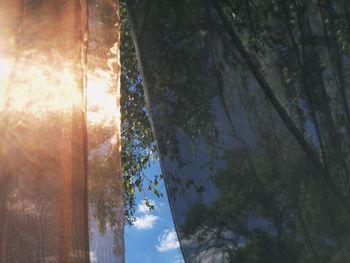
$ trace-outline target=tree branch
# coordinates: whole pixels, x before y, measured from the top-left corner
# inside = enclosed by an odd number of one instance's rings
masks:
[[[282,106],[276,97],[271,87],[264,77],[260,69],[258,61],[247,51],[242,42],[231,23],[227,18],[218,0],[210,0],[215,8],[222,21],[223,25],[252,73],[259,85],[270,102],[273,106],[284,123],[296,140],[317,171],[319,172],[322,178],[336,198],[344,207],[350,215],[350,208],[349,203],[325,170],[323,165],[319,158],[307,141],[305,139],[290,117],[287,112]]]

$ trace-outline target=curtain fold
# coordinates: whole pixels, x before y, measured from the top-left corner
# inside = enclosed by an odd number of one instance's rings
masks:
[[[181,247],[186,262],[345,262],[349,260],[349,168],[350,146],[348,120],[350,70],[348,2],[340,0],[234,1],[143,1],[129,0],[128,4],[149,112],[159,149],[162,170]]]
[[[87,109],[89,149],[88,157],[89,199],[89,208],[90,234],[91,239],[90,250],[96,262],[124,262],[124,192],[122,179],[120,154],[121,150],[120,133],[120,75],[120,25],[119,0],[89,0],[89,37],[87,57]]]
[[[94,237],[89,234],[99,217],[89,217],[88,210],[93,211],[94,202],[88,202],[88,191],[95,188],[88,184],[88,158],[95,149],[88,146],[88,125],[98,125],[113,137],[112,150],[105,153],[105,157],[113,160],[110,170],[112,178],[110,182],[116,190],[110,195],[119,202],[115,204],[113,237],[101,235],[101,246],[97,248],[104,254],[110,253],[112,259],[102,262],[123,262],[123,194],[120,168],[119,99],[119,24],[118,2],[106,1],[62,0],[30,0],[10,1],[2,0],[0,4],[0,180],[0,263],[23,262],[91,262],[101,261],[100,256],[90,251],[90,244],[95,244]],[[89,93],[101,107],[105,102],[105,98],[113,100],[106,112],[100,112],[99,115],[108,115],[111,111],[114,119],[109,123],[87,120],[87,111],[89,100]],[[89,44],[90,53],[88,57],[88,34],[101,37],[102,41]],[[98,69],[102,72],[100,78],[94,82],[89,76]],[[110,21],[101,29],[100,24],[106,20]],[[107,92],[104,82],[108,81],[108,88],[113,92]],[[101,187],[100,195],[109,190]],[[106,52],[102,54],[95,52],[95,48]],[[110,252],[102,252],[110,247],[115,248]],[[96,106],[92,111],[98,113]]]

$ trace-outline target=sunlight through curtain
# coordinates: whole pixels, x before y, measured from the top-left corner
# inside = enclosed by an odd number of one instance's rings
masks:
[[[0,5],[0,204],[0,263],[23,262],[91,262],[102,262],[98,258],[106,255],[116,262],[123,262],[123,195],[120,171],[119,106],[119,28],[118,1],[50,0],[17,0],[11,1],[1,0]],[[114,185],[113,200],[118,202],[113,206],[115,224],[110,227],[110,233],[99,233],[99,246],[90,251],[89,244],[89,232],[94,233],[94,226],[99,224],[98,215],[87,211],[94,212],[94,200],[100,198],[95,195],[93,202],[88,202],[88,190],[104,196],[108,192],[105,184],[96,185],[87,175],[88,160],[92,155],[111,160],[110,168],[112,175],[108,182]],[[99,133],[89,131],[89,136],[95,138],[99,134],[104,136],[93,146],[88,146],[94,139],[88,138],[87,124],[99,129]],[[92,234],[90,238],[90,244],[94,244],[96,235]],[[92,37],[92,41],[88,40],[88,32]],[[100,37],[101,41],[96,41],[96,36]],[[87,48],[91,54],[87,55]]]
[[[119,52],[120,32],[119,1],[97,0],[89,0],[89,36],[87,57],[88,65],[87,109],[88,131],[88,152],[89,204],[90,241],[91,260],[97,262],[124,262],[124,240],[123,236],[124,218],[124,202],[123,185],[121,177],[120,154],[121,149],[120,140],[120,60]]]

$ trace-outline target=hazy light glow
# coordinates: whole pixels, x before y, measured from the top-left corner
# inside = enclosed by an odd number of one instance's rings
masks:
[[[54,67],[45,64],[41,65],[37,63],[30,63],[30,61],[14,66],[9,59],[0,59],[0,72],[1,76],[0,81],[0,95],[1,93],[0,108],[2,111],[23,112],[33,114],[37,116],[46,114],[55,111],[70,111],[73,107],[77,106],[81,103],[82,95],[79,88],[79,83],[75,76],[72,69],[67,65],[63,69],[58,71]]]
[[[65,112],[80,104],[82,99],[82,94],[78,80],[69,66],[65,67],[62,71],[58,71],[53,67],[49,65],[27,64],[24,66],[13,67],[13,61],[9,59],[0,58],[0,110],[4,111],[29,112],[38,116],[55,111]],[[116,94],[112,91],[114,76],[108,71],[98,70],[88,75],[87,89],[86,93],[87,97],[87,119],[90,124],[114,125],[118,117],[117,110]]]
[[[86,158],[92,150],[99,149],[101,145],[108,144],[112,150],[99,157],[104,162],[103,156],[114,158],[115,183],[120,190],[117,194],[123,197],[120,164],[119,105],[119,27],[107,24],[102,28],[106,15],[105,10],[111,11],[114,16],[118,14],[109,1],[100,1],[103,8],[93,6],[91,2],[75,0],[51,1],[14,1],[0,1],[0,128],[1,132],[0,145],[0,180],[2,188],[0,199],[4,201],[0,207],[1,257],[10,262],[37,262],[41,261],[70,262],[88,262],[89,239],[87,205],[92,206],[87,198],[90,180],[87,167]],[[113,246],[113,240],[106,240],[96,244],[91,241],[92,246],[104,254],[107,249],[100,248]],[[121,210],[118,222],[123,222],[123,198],[116,205]],[[114,248],[120,258],[123,254],[123,245],[121,241]],[[114,233],[119,232],[122,241],[123,223],[113,229]],[[98,253],[92,255],[91,261],[101,261]],[[98,20],[96,28],[90,20]],[[97,13],[87,12],[98,8]],[[97,48],[93,46],[94,40],[98,43]],[[112,254],[113,250],[106,252]]]
[[[96,71],[88,75],[87,96],[87,119],[90,124],[102,124],[108,126],[115,125],[116,121],[118,117],[117,110],[117,104],[115,91],[113,91],[110,89],[116,86],[113,84],[114,76],[111,72],[107,71],[103,71],[102,69],[97,69]]]

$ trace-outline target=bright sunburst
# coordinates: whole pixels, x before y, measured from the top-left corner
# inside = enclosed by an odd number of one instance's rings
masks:
[[[115,123],[117,116],[117,104],[115,91],[112,91],[114,77],[112,73],[101,69],[97,69],[96,71],[88,75],[87,94],[87,119],[90,124],[103,124],[107,126],[112,125]]]

